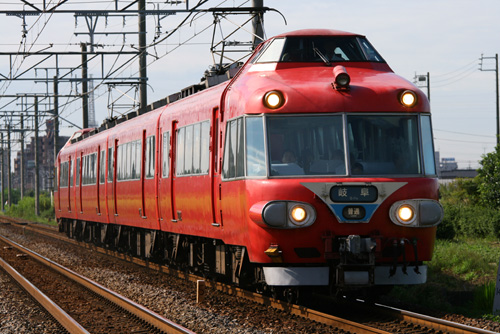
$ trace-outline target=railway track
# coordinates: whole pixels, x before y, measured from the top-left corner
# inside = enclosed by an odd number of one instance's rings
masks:
[[[262,304],[287,313],[322,323],[340,331],[356,333],[391,333],[395,332],[406,333],[483,333],[487,334],[495,332],[467,326],[440,319],[383,306],[364,303],[348,304],[343,305],[340,309],[352,311],[343,312],[338,310],[325,309],[320,312],[303,306],[293,305],[264,296],[215,282],[207,282],[208,287]],[[49,229],[35,225],[23,225],[24,234],[35,232],[71,243],[124,260],[186,280],[196,282],[200,277],[182,272],[105,249],[98,248],[86,243],[68,239],[63,235],[59,234],[56,229]],[[353,317],[352,314],[363,315]]]
[[[48,259],[43,257],[0,235],[0,265],[20,285],[70,333],[155,333],[194,333],[189,330],[168,320],[114,292]]]

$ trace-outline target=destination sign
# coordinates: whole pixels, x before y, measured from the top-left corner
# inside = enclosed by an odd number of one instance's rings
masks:
[[[374,186],[357,186],[342,185],[338,186],[333,186],[330,190],[330,198],[333,202],[350,203],[371,203],[376,201],[378,197],[378,189]]]

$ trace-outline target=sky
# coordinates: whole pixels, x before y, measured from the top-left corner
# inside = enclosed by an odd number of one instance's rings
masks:
[[[281,33],[300,29],[319,28],[342,30],[365,35],[397,74],[413,82],[416,75],[430,75],[430,100],[434,132],[435,149],[440,152],[440,158],[455,158],[460,168],[478,168],[482,155],[493,151],[496,143],[496,96],[494,56],[500,52],[500,0],[355,0],[349,1],[321,0],[264,0],[264,6],[278,10],[266,13],[264,19],[265,33],[268,38]],[[148,67],[148,104],[200,81],[204,71],[214,62],[209,48],[213,32],[211,14],[200,13],[186,21],[185,25],[155,47],[149,48]],[[0,14],[0,31],[7,32],[0,35],[0,52],[15,52],[21,50],[78,51],[80,42],[88,42],[88,35],[74,34],[88,31],[85,19],[81,17],[76,20],[71,14],[49,14],[25,18],[27,35],[22,39],[23,18]],[[51,58],[37,66],[36,77],[41,80],[0,81],[0,95],[30,94],[52,92],[52,83],[44,83],[44,77],[54,77],[55,58]],[[60,99],[62,121],[60,134],[70,136],[82,123],[81,102],[72,98]],[[156,29],[160,31],[160,39],[173,30],[187,15],[178,13],[158,21],[156,16],[147,16],[147,45],[154,41]],[[96,35],[95,42],[104,46],[96,50],[118,51],[125,42],[124,51],[133,51],[137,46],[137,35]],[[137,19],[133,17],[122,18],[108,17],[99,19],[96,31],[101,32],[137,31]],[[17,75],[41,61],[43,57],[11,58],[0,54],[0,75],[8,76],[11,62]],[[110,113],[107,107],[110,96],[107,85],[96,79],[95,102],[96,121],[99,125]],[[103,65],[99,58],[89,62],[89,73],[96,77],[118,67],[127,57],[107,56]],[[71,0],[60,9],[100,9],[113,8],[113,2],[108,0],[83,1]],[[81,61],[79,56],[66,56],[56,59],[60,70],[78,66]],[[0,97],[0,111],[21,110],[21,101]],[[59,84],[59,94],[73,95],[81,91],[80,85],[66,81]],[[215,33],[229,33],[234,25],[246,19],[240,16],[230,16]],[[120,77],[137,77],[138,64],[135,60],[118,72]],[[243,0],[235,1],[213,0],[203,7],[251,5]],[[0,0],[0,10],[21,10],[23,2]],[[250,35],[245,31],[228,38],[243,41],[250,40]],[[121,101],[128,105],[137,96],[132,89]],[[183,9],[185,5],[162,4],[161,9]],[[116,98],[126,87],[114,86],[111,97]],[[35,72],[30,71],[24,75],[33,79]],[[480,71],[480,59],[484,56],[482,68],[490,71]],[[39,108],[51,108],[50,103]],[[190,7],[197,2],[190,0]]]

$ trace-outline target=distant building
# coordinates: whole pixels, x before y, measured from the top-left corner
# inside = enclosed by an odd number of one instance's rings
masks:
[[[444,184],[452,182],[456,179],[461,178],[474,178],[478,173],[476,169],[459,169],[454,157],[442,158],[439,160],[439,152],[436,152],[436,160],[439,161],[438,165],[438,176],[440,184]]]
[[[439,170],[442,171],[451,171],[456,170],[458,169],[458,165],[455,160],[455,158],[442,158],[439,164]]]
[[[39,136],[38,140],[39,172],[39,182],[41,191],[49,191],[53,189],[54,171],[54,131],[53,120],[46,120],[46,131],[45,136]],[[24,181],[25,191],[28,192],[35,189],[35,137],[25,139],[24,158]],[[21,189],[21,152],[17,151],[17,156],[14,160],[14,173],[12,177],[12,184],[13,188]],[[69,137],[65,136],[58,136],[58,152],[67,141],[68,141]]]

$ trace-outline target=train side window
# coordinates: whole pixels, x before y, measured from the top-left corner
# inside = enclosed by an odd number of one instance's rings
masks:
[[[140,140],[131,142],[131,150],[132,164],[131,175],[130,179],[135,180],[140,178],[141,172],[141,141]]]
[[[74,163],[73,165],[73,160],[71,160],[69,166],[70,171],[70,175],[69,186],[72,187],[73,185],[73,178],[74,174],[73,169]]]
[[[145,174],[146,178],[152,178],[154,177],[155,167],[155,137],[154,135],[152,136],[147,137],[146,142],[147,143],[146,147]]]
[[[236,165],[236,177],[240,177],[244,176],[245,172],[244,171],[244,139],[243,122],[243,118],[239,118],[237,121],[237,145],[236,160],[237,158]]]
[[[88,166],[88,156],[83,156],[82,159],[82,185],[83,185],[87,184]]]
[[[92,184],[96,184],[97,178],[97,153],[93,153],[91,155],[90,178],[90,183]]]
[[[421,116],[421,130],[422,142],[423,154],[424,170],[426,175],[436,175],[436,167],[434,151],[431,123],[431,117],[426,115]]]
[[[243,123],[243,118],[238,118],[227,123],[225,148],[224,150],[223,177],[226,179],[230,178],[243,177],[244,175],[244,156]]]
[[[193,129],[193,133],[192,154],[193,159],[192,170],[192,174],[200,174],[201,170],[200,166],[201,160],[200,162],[201,156],[201,124],[199,123],[197,124],[192,125]]]
[[[270,44],[262,53],[255,62],[259,63],[274,62],[278,62],[282,53],[284,44],[285,44],[285,39],[283,38],[275,38]]]
[[[100,155],[99,172],[99,183],[102,184],[105,182],[105,152],[106,151],[102,150]]]
[[[111,148],[108,148],[108,168],[108,182],[112,182],[113,180],[113,147],[109,147]]]
[[[75,182],[76,186],[79,186],[80,184],[80,166],[81,162],[80,160],[82,159],[78,158],[77,157],[76,168],[76,178]]]
[[[163,148],[162,149],[162,175],[164,178],[169,176],[170,156],[169,147],[170,149],[170,138],[169,133],[168,131],[163,133],[163,137],[162,144]]]
[[[202,174],[210,172],[209,171],[209,154],[210,146],[209,148],[210,142],[210,121],[206,121],[201,123],[201,154],[200,167],[200,171]]]
[[[116,165],[117,163],[117,179],[118,181],[123,179],[122,174],[122,170],[123,166],[122,161],[123,149],[123,145],[119,145],[117,148]]]
[[[205,121],[193,124],[180,128],[177,133],[177,152],[176,175],[196,175],[207,174],[209,169],[209,156],[210,134],[210,126],[209,121]]]
[[[266,176],[265,154],[264,135],[262,117],[246,117],[246,164],[247,176]]]
[[[133,143],[131,142],[125,144],[126,153],[126,157],[124,162],[126,168],[125,179],[128,180],[132,178],[132,170],[134,162],[133,163],[132,147]]]
[[[97,180],[97,153],[93,153],[83,157],[82,164],[82,185],[87,185],[96,184]]]
[[[193,139],[194,127],[195,126],[192,125],[185,127],[185,145],[184,154],[185,152],[184,161],[184,173],[182,174],[194,174],[193,169],[193,147],[194,141]]]
[[[68,174],[69,164],[67,161],[61,163],[60,178],[59,183],[61,188],[69,187],[68,186]]]
[[[185,174],[184,163],[185,138],[185,127],[178,129],[177,138],[177,142],[176,163],[176,173],[177,175],[181,175]]]

